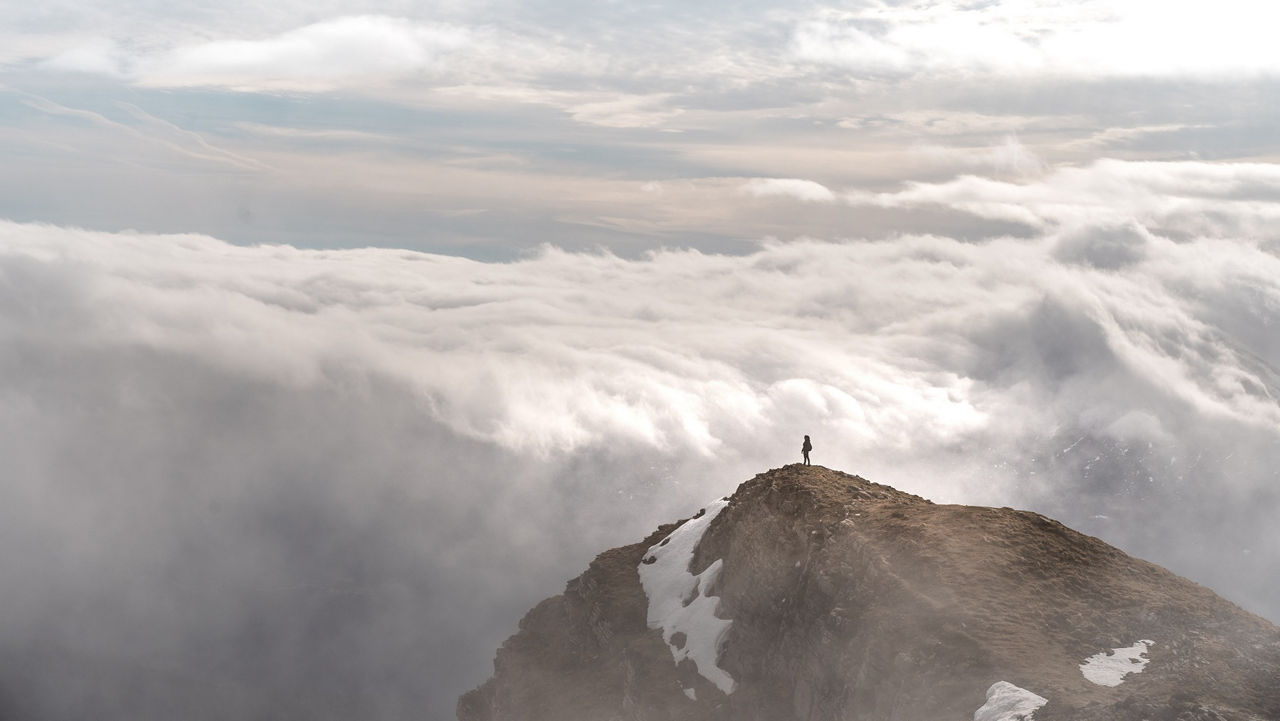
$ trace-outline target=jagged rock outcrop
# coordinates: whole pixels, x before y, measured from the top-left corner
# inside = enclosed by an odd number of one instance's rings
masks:
[[[564,592],[534,607],[496,656],[494,677],[458,701],[460,721],[790,721],[1014,721],[1032,715],[1038,721],[1280,721],[1280,629],[1187,580],[1032,512],[940,504],[825,468],[794,465],[764,473],[742,484],[729,501],[690,521],[664,526],[642,542],[602,553]],[[677,603],[649,597],[650,593],[678,593]],[[694,642],[715,644],[698,655]]]

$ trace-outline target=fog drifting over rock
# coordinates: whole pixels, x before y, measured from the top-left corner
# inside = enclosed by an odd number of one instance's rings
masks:
[[[761,470],[797,460],[801,434],[814,437],[814,461],[941,501],[1036,509],[1204,584],[1269,619],[1280,618],[1272,579],[1279,560],[1278,497],[1280,261],[1272,233],[1277,184],[1269,167],[1112,162],[1013,183],[972,177],[878,195],[797,196],[794,203],[937,204],[961,213],[1002,214],[1014,196],[1029,232],[974,243],[937,235],[772,241],[742,256],[669,249],[630,259],[547,247],[503,264],[391,249],[331,250],[234,246],[209,237],[93,232],[39,224],[0,224],[0,449],[6,460],[0,565],[13,582],[0,614],[7,705],[21,713],[70,718],[90,707],[109,719],[188,702],[213,718],[252,715],[289,697],[313,719],[366,714],[449,718],[456,695],[485,677],[492,652],[530,603],[554,592],[599,550],[639,539]]]

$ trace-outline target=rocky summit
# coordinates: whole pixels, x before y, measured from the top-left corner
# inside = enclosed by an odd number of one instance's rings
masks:
[[[642,542],[604,552],[562,594],[537,604],[497,653],[493,678],[458,701],[459,721],[836,721],[1280,721],[1280,629],[1183,578],[1030,511],[938,504],[861,478],[815,466],[794,465],[762,473],[681,523],[663,526]]]

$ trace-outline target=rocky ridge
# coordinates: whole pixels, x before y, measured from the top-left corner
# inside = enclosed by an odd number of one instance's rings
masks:
[[[692,553],[679,562],[690,581],[667,574],[667,587],[642,580],[642,567],[674,564],[660,558],[689,521],[662,526],[642,542],[604,552],[561,595],[539,603],[497,653],[493,678],[458,701],[460,721],[660,721],[733,719],[743,721],[1017,721],[1280,721],[1280,629],[1187,580],[1033,512],[939,504],[821,466],[790,466],[757,475],[682,535]],[[709,629],[715,633],[713,659],[688,652],[694,636]],[[648,596],[665,587],[683,595],[675,604]],[[662,623],[680,615],[680,631]],[[706,607],[703,618],[680,611]]]

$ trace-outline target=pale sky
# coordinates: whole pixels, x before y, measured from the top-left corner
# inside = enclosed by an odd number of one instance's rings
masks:
[[[174,706],[215,718],[258,718],[286,708],[308,718],[451,718],[457,695],[485,679],[495,650],[525,612],[609,547],[635,542],[764,470],[797,460],[801,435],[814,437],[814,461],[940,501],[1035,509],[1199,582],[1272,621],[1280,619],[1280,478],[1280,47],[1271,35],[1279,12],[1255,3],[1060,2],[381,2],[53,2],[0,4],[0,477],[0,574],[24,580],[0,606],[0,682],[17,717],[149,719]]]
[[[543,243],[632,254],[660,246],[746,253],[761,237],[875,237],[913,231],[1009,232],[937,209],[928,216],[863,207],[812,208],[804,192],[753,194],[761,182],[841,192],[899,190],[904,183],[947,180],[964,173],[1027,180],[1059,165],[1082,166],[1096,159],[1223,162],[1268,161],[1277,154],[1275,85],[1280,53],[1269,32],[1273,19],[1256,3],[1053,2],[747,3],[281,3],[155,4],[112,2],[12,3],[0,13],[0,146],[6,154],[0,213],[11,219],[112,230],[208,233],[237,244],[283,243],[301,247],[402,247],[481,258],[507,258]]]

